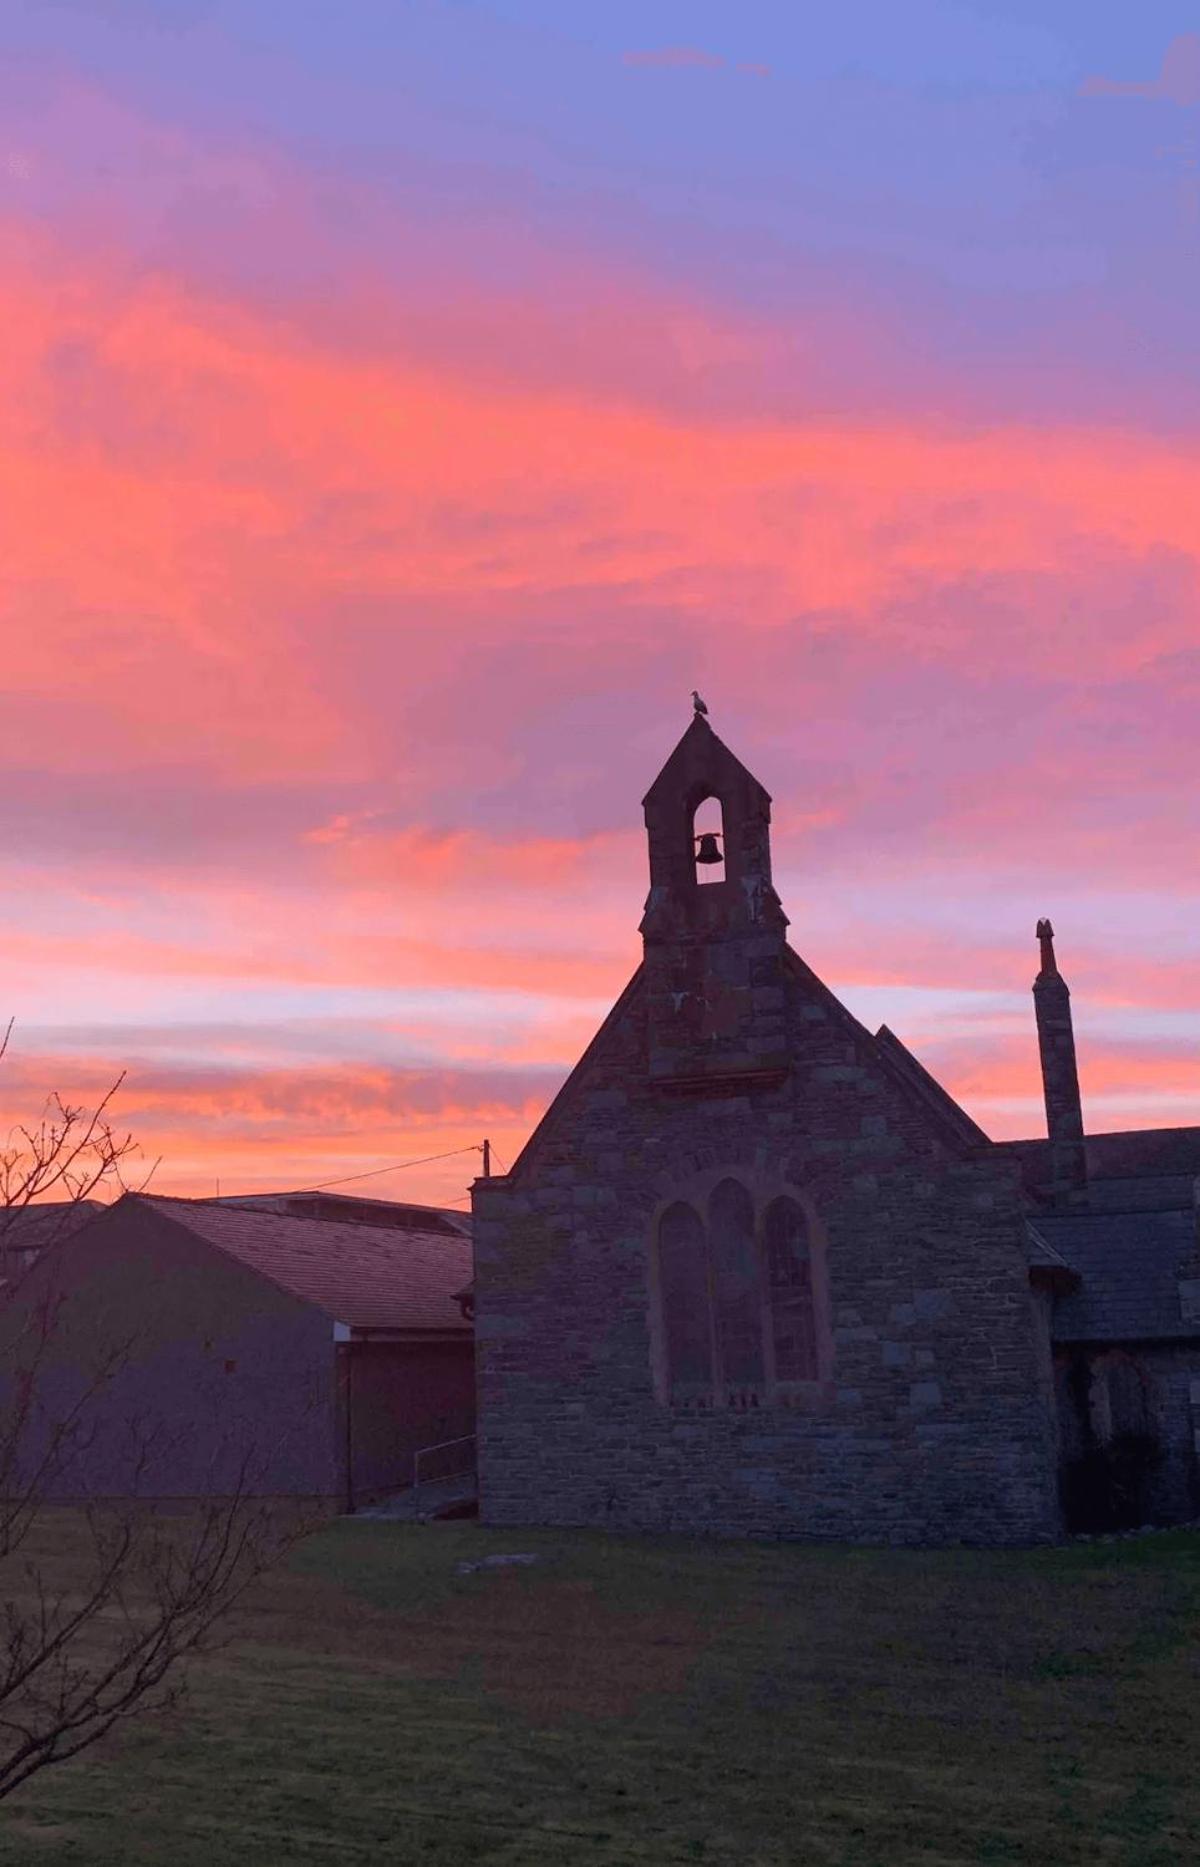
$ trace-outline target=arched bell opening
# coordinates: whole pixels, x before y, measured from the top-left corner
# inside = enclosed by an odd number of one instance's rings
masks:
[[[691,826],[693,874],[697,884],[702,885],[722,882],[726,879],[724,814],[721,802],[716,796],[710,796],[700,801],[693,813]]]

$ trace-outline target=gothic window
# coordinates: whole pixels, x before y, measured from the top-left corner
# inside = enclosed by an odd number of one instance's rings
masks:
[[[753,1199],[740,1182],[729,1178],[720,1183],[711,1199],[709,1229],[713,1292],[720,1379],[726,1389],[760,1388],[764,1377],[762,1300],[755,1239]]]
[[[816,1379],[817,1365],[813,1298],[807,1218],[797,1202],[784,1196],[773,1200],[765,1213],[764,1242],[773,1335],[775,1376],[778,1381],[803,1381]]]
[[[683,1201],[672,1204],[660,1218],[657,1243],[659,1310],[664,1396],[675,1404],[745,1406],[771,1399],[772,1392],[818,1381],[819,1370],[811,1244],[806,1214],[797,1200],[782,1195],[761,1207],[741,1181],[731,1177],[721,1180],[702,1209]]]
[[[660,1295],[665,1343],[667,1386],[672,1399],[702,1398],[712,1387],[711,1317],[704,1227],[696,1210],[686,1203],[676,1203],[662,1216],[659,1229],[659,1265]]]

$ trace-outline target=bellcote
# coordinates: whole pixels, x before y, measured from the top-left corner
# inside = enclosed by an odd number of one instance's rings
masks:
[[[697,713],[643,800],[649,847],[650,889],[642,922],[650,1076],[667,1085],[744,1084],[787,1069],[784,988],[786,918],[771,881],[770,796]]]
[[[698,711],[643,800],[649,850],[650,888],[641,930],[647,942],[693,937],[711,939],[759,930],[783,931],[788,923],[771,882],[770,828],[771,798],[763,786],[729,750]]]

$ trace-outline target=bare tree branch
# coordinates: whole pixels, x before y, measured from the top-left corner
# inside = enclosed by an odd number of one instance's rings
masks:
[[[181,1662],[202,1646],[247,1587],[313,1525],[300,1507],[255,1498],[252,1487],[271,1457],[242,1455],[231,1494],[206,1497],[189,1517],[170,1516],[139,1496],[152,1451],[164,1451],[155,1429],[127,1420],[134,1441],[128,1498],[117,1504],[87,1503],[84,1573],[70,1588],[50,1586],[51,1563],[37,1552],[37,1531],[65,1473],[77,1474],[121,1374],[135,1365],[140,1346],[134,1336],[97,1346],[91,1367],[80,1371],[72,1399],[47,1402],[47,1370],[66,1297],[48,1280],[5,1341],[0,1378],[0,1800],[40,1769],[72,1758],[125,1720],[166,1709],[182,1692]],[[47,1196],[57,1217],[35,1231],[37,1258],[65,1242],[94,1193],[127,1192],[125,1165],[138,1150],[131,1136],[114,1129],[109,1115],[123,1072],[91,1110],[51,1095],[37,1124],[15,1126],[0,1153],[0,1266]],[[216,1434],[209,1473],[215,1478],[226,1449]],[[12,1022],[0,1033],[0,1061],[8,1051]]]

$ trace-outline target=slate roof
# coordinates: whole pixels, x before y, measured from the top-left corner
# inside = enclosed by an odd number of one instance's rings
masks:
[[[161,1196],[128,1195],[129,1200],[180,1227],[353,1329],[450,1332],[468,1338],[471,1330],[453,1296],[472,1276],[472,1249],[469,1237],[282,1214],[276,1211]]]
[[[1102,1179],[1089,1178],[1087,1192],[1087,1203],[1091,1211],[1125,1212],[1182,1210],[1192,1205],[1195,1175],[1168,1175],[1148,1174],[1140,1176]]]
[[[97,1200],[86,1199],[75,1201],[51,1201],[11,1208],[0,1208],[0,1250],[41,1250],[57,1242],[106,1209],[104,1203]]]
[[[1086,1135],[1084,1145],[1092,1209],[1104,1204],[1110,1209],[1177,1209],[1191,1203],[1193,1181],[1200,1176],[1200,1126],[1110,1132]],[[1042,1137],[994,1143],[998,1151],[1018,1159],[1026,1185],[1035,1196],[1045,1193],[1051,1172],[1050,1142]]]
[[[1085,1140],[1089,1177],[1104,1178],[1174,1175],[1200,1176],[1200,1126],[1130,1130],[1088,1135]]]
[[[450,1209],[354,1195],[344,1195],[322,1189],[301,1190],[265,1194],[227,1195],[205,1202],[343,1222],[359,1222],[386,1228],[433,1234],[471,1234],[470,1215]]]
[[[1171,1340],[1198,1336],[1200,1326],[1182,1321],[1178,1281],[1189,1276],[1196,1252],[1196,1218],[1193,1209],[1168,1212],[1088,1213],[1039,1213],[1027,1221],[1032,1263],[1044,1263],[1051,1251],[1077,1274],[1080,1281],[1074,1290],[1057,1298],[1051,1324],[1054,1340],[1062,1342]]]

